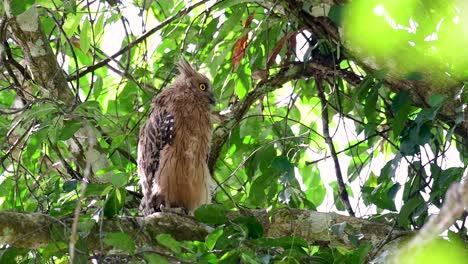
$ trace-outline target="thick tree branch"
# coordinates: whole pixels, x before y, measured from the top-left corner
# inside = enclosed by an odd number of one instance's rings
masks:
[[[347,237],[351,235],[362,235],[360,242],[369,242],[374,245],[379,244],[383,238],[389,237],[394,238],[404,234],[393,230],[391,226],[362,219],[330,213],[323,213],[296,209],[280,208],[270,214],[264,210],[249,210],[248,213],[257,219],[263,226],[265,236],[275,238],[286,236],[298,236],[312,244],[338,246],[352,249],[358,247]],[[177,214],[157,213],[147,217],[127,217],[104,220],[101,227],[97,224],[90,230],[81,234],[88,234],[84,239],[90,250],[106,252],[110,250],[108,245],[101,249],[102,239],[107,233],[116,232],[123,232],[131,236],[138,247],[144,246],[156,247],[154,240],[157,234],[166,233],[171,234],[176,240],[196,240],[203,241],[212,228],[199,223],[189,216],[182,216]],[[33,213],[0,212],[0,244],[9,244],[14,247],[23,248],[39,248],[57,241],[68,242],[72,218],[60,220],[46,215]],[[340,234],[330,232],[331,226],[347,223],[355,234],[347,232]],[[232,219],[239,217],[239,212],[232,212],[227,216]]]
[[[18,16],[14,16],[9,10],[11,10],[10,6],[11,0],[4,0],[6,14],[8,19],[7,23],[15,40],[22,49],[28,67],[33,76],[34,81],[39,85],[50,98],[58,98],[67,105],[71,105],[74,99],[73,95],[69,88],[63,71],[60,67],[44,33],[40,22],[37,8],[33,6],[28,10]]]

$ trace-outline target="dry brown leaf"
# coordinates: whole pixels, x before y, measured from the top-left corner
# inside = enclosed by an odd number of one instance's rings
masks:
[[[237,40],[233,48],[232,55],[232,71],[234,71],[240,63],[244,55],[247,44],[248,38],[248,34],[244,34],[242,37]],[[252,22],[255,12],[252,12],[248,17],[245,23],[244,28],[246,29],[250,28],[251,20]]]

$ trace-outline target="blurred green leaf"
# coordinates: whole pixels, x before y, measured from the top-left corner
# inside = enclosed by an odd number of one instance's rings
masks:
[[[91,41],[91,36],[92,34],[91,29],[91,25],[90,21],[86,18],[82,25],[80,35],[80,43],[81,49],[85,54],[88,53],[90,47]]]
[[[78,181],[76,180],[68,180],[70,181],[66,181],[63,185],[63,191],[67,193],[71,191],[72,191],[76,190],[78,183]]]
[[[233,222],[244,226],[247,227],[248,231],[248,237],[254,239],[258,238],[263,236],[263,226],[259,223],[257,219],[253,217],[237,217]]]
[[[171,262],[159,255],[152,253],[145,253],[144,255],[144,259],[150,264],[171,264]]]
[[[194,212],[195,218],[199,221],[212,225],[217,225],[225,223],[228,220],[226,216],[226,211],[222,205],[216,204],[208,204],[200,207]]]
[[[127,192],[123,189],[116,188],[111,191],[108,196],[105,202],[104,209],[104,216],[110,218],[116,215],[122,208],[125,202],[126,193]]]
[[[395,138],[399,136],[407,120],[408,116],[410,112],[410,105],[411,107],[409,93],[408,91],[402,91],[397,94],[393,100],[392,108],[396,113],[392,126],[394,135]]]
[[[23,13],[29,9],[35,4],[35,0],[11,0],[11,1],[9,4],[11,12],[13,16],[17,16]]]
[[[174,252],[174,253],[179,254],[181,253],[181,249],[180,242],[179,242],[173,238],[172,237],[171,235],[167,234],[158,234],[156,237],[157,242],[167,248]]]
[[[134,254],[135,250],[135,245],[134,240],[132,237],[125,233],[121,232],[116,232],[112,233],[106,233],[103,240],[104,243],[115,248],[123,250],[131,254]]]
[[[57,140],[61,140],[64,141],[70,139],[81,127],[81,122],[76,120],[69,120],[71,121],[67,121],[57,137]]]
[[[111,183],[117,188],[123,187],[126,185],[128,178],[128,177],[127,173],[120,172],[112,175],[111,179]]]
[[[207,236],[205,240],[205,243],[208,250],[213,250],[219,237],[223,234],[223,228],[219,227],[216,229]]]
[[[409,228],[410,221],[410,217],[417,207],[424,203],[424,200],[419,197],[415,197],[406,201],[400,211],[400,213],[398,217],[398,222],[400,226],[404,227]]]

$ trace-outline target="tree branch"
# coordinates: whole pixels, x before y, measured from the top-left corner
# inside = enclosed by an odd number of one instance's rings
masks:
[[[21,48],[28,66],[34,77],[34,81],[39,84],[40,87],[46,91],[50,98],[58,98],[67,105],[71,105],[74,99],[73,95],[69,88],[63,71],[60,67],[44,33],[40,22],[37,8],[33,5],[30,9],[15,17],[11,12],[6,12],[8,20],[8,25],[15,40]],[[10,6],[11,0],[4,0],[6,10],[11,10]]]
[[[284,236],[298,236],[312,244],[338,246],[353,249],[358,246],[348,239],[349,232],[338,234],[329,231],[332,226],[345,223],[351,227],[356,233],[364,235],[360,242],[369,242],[374,245],[379,244],[383,238],[389,236],[393,238],[406,234],[399,231],[394,231],[391,226],[362,219],[331,213],[324,213],[296,209],[280,208],[269,213],[265,210],[245,210],[262,224],[265,237],[277,238]],[[108,252],[112,248],[106,245],[101,249],[102,239],[107,233],[116,232],[123,232],[132,237],[138,247],[144,246],[156,247],[154,240],[157,234],[168,233],[178,240],[204,241],[205,237],[209,234],[212,228],[198,222],[191,217],[167,213],[156,213],[147,217],[125,217],[113,219],[105,219],[100,227],[96,222],[91,230],[85,231],[81,230],[82,237],[89,249],[98,252]],[[34,213],[0,212],[0,244],[9,244],[14,247],[36,249],[57,241],[68,242],[72,222],[71,218],[60,220],[47,215]],[[227,217],[232,220],[240,216],[239,212],[230,212]],[[83,233],[88,235],[83,237]]]
[[[321,63],[313,61],[315,62],[299,63],[293,63],[283,68],[276,74],[265,81],[262,81],[257,84],[254,90],[248,93],[244,100],[237,102],[231,107],[231,111],[215,130],[213,135],[209,164],[210,172],[213,173],[217,160],[224,144],[228,138],[232,130],[243,118],[253,104],[268,93],[282,87],[283,84],[292,80],[314,76],[318,74],[325,76],[340,76],[353,85],[358,85],[361,80],[360,76],[348,71],[336,68],[333,64],[323,62]]]
[[[353,211],[352,207],[349,201],[349,197],[346,188],[337,155],[332,139],[329,132],[329,120],[327,102],[325,95],[322,81],[321,76],[317,76],[315,80],[318,96],[321,102],[322,108],[322,124],[324,137],[327,144],[330,150],[331,155],[334,163],[339,192],[339,196],[349,214],[353,217],[355,215]]]

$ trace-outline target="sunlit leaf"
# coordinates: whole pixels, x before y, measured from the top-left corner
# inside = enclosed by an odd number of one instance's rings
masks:
[[[90,47],[91,41],[91,24],[89,20],[87,19],[86,18],[82,25],[80,35],[80,39],[81,49],[85,55],[88,51]]]

